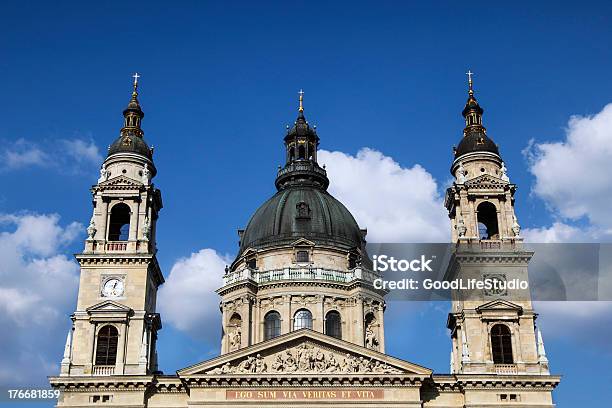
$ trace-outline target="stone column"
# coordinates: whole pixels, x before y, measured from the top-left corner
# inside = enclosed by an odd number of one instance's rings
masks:
[[[98,198],[99,199],[100,209],[99,217],[97,217],[96,221],[99,222],[99,227],[97,226],[98,230],[96,234],[97,239],[106,241],[108,236],[107,231],[108,219],[110,215],[108,211],[109,203],[105,198],[100,195]]]
[[[283,295],[282,300],[283,298],[283,303],[280,311],[279,312],[281,316],[281,334],[289,333],[292,329],[291,324],[292,326],[292,317],[291,296],[289,295]]]
[[[325,320],[323,303],[325,298],[321,295],[316,295],[318,296],[314,297],[318,300],[313,308],[313,330],[324,333],[324,324]]]
[[[222,307],[222,329],[221,350],[221,354],[223,354],[227,353],[228,349],[227,340],[227,334],[226,330],[228,322],[226,307],[224,304]]]
[[[470,212],[471,212],[469,219],[470,219],[470,226],[468,230],[469,231],[471,231],[471,237],[474,237],[479,238],[478,223],[478,217],[474,201],[472,199],[469,203]]]
[[[354,328],[354,342],[361,346],[365,346],[364,329],[365,321],[363,300],[362,296],[358,295],[355,297],[356,303],[356,312]]]
[[[116,375],[120,374],[124,374],[124,364],[126,344],[127,333],[126,332],[127,328],[125,324],[121,324],[119,331],[118,343],[116,360],[115,369],[115,373]]]
[[[385,352],[385,335],[384,326],[383,307],[379,305],[377,312],[377,317],[379,328],[378,327],[379,343],[379,351],[383,353]]]
[[[88,359],[84,369],[84,374],[91,374],[93,371],[93,367],[95,360],[95,350],[96,344],[97,328],[97,324],[94,323],[90,325],[89,348],[87,354],[89,358]]]
[[[130,224],[128,240],[131,241],[135,241],[138,239],[137,232],[138,234],[139,216],[140,202],[135,200],[130,206],[131,213],[130,220]]]

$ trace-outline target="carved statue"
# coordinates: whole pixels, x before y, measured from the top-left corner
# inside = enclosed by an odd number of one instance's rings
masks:
[[[282,354],[278,353],[277,355],[274,363],[272,363],[271,367],[273,371],[280,372],[284,371],[285,365],[285,363],[282,358]]]
[[[257,356],[255,362],[255,372],[258,373],[263,373],[267,371],[267,365],[263,359],[264,358],[260,355],[262,354],[257,354]]]
[[[95,226],[95,223],[94,216],[92,216],[89,225],[87,229],[88,239],[89,240],[93,240],[96,232],[97,230]]]
[[[298,352],[298,369],[301,371],[311,371],[313,364],[313,360],[311,355],[311,351],[304,344]]]
[[[241,346],[241,331],[237,326],[234,330],[229,333],[229,335],[230,351],[234,351],[240,348]]]
[[[517,216],[513,215],[513,221],[512,230],[515,236],[515,237],[519,237],[521,228],[517,221],[516,217]]]
[[[326,361],[325,356],[321,350],[317,348],[314,357],[314,365],[315,369],[319,372],[323,372],[327,369],[327,365]]]
[[[330,373],[333,372],[339,371],[340,367],[339,363],[336,360],[333,354],[331,352],[330,354],[327,362],[327,366],[325,371]]]
[[[151,229],[150,222],[148,216],[146,216],[144,221],[143,228],[143,236],[144,240],[148,241],[150,237],[150,233]]]
[[[231,366],[232,365],[228,362],[223,365],[223,366],[215,368],[214,370],[207,372],[210,374],[230,374],[234,373],[235,369]]]
[[[237,372],[242,373],[255,373],[256,371],[256,361],[255,357],[251,356],[249,356],[239,364],[237,368]]]
[[[351,355],[350,356],[349,364],[350,370],[350,372],[359,372],[360,366],[359,362],[357,358]]]
[[[100,176],[98,180],[98,184],[99,183],[106,181],[108,179],[109,173],[103,166],[100,170]]]
[[[372,328],[372,324],[371,323],[366,327],[365,344],[366,348],[372,349],[374,350],[378,350],[379,343],[377,338]]]
[[[507,173],[507,169],[504,162],[502,162],[501,173],[501,179],[504,181],[508,182],[510,181],[508,176]]]
[[[457,222],[457,228],[456,226],[459,238],[460,237],[464,237],[466,235],[467,229],[467,228],[464,223],[464,222],[460,215]]]
[[[148,165],[145,163],[142,174],[142,176],[141,180],[144,185],[149,185],[150,181],[150,172],[148,168]]]
[[[458,168],[456,172],[457,183],[460,184],[466,183],[464,182],[467,181],[467,172],[463,166],[462,162],[459,162],[459,164]]]
[[[285,360],[285,370],[288,372],[293,372],[297,371],[298,367],[296,362],[290,350],[287,350],[286,355],[287,353],[287,356]]]

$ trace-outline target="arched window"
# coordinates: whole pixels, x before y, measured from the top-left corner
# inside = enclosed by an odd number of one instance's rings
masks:
[[[108,238],[109,241],[127,241],[129,236],[130,220],[131,214],[130,207],[122,202],[112,207],[111,213]]]
[[[306,152],[305,147],[302,143],[298,148],[298,159],[302,160],[306,158]]]
[[[289,162],[293,162],[295,159],[295,150],[294,146],[290,146],[289,149]]]
[[[97,339],[95,365],[115,365],[116,361],[118,342],[118,331],[113,325],[105,325],[98,332]]]
[[[477,210],[477,218],[478,222],[479,234],[480,239],[499,239],[499,231],[498,226],[497,213],[495,205],[490,202],[485,201],[478,205]]]
[[[491,344],[494,364],[513,364],[512,343],[510,329],[505,324],[495,324],[491,330]]]
[[[327,313],[325,323],[325,333],[330,336],[340,339],[342,338],[341,319],[340,313],[336,311],[331,311]]]
[[[271,311],[265,315],[264,322],[264,340],[268,340],[278,336],[281,334],[281,317],[279,313],[275,311]]]
[[[305,309],[301,309],[296,312],[294,316],[294,320],[293,329],[298,330],[304,328],[312,329],[313,325],[311,312]]]

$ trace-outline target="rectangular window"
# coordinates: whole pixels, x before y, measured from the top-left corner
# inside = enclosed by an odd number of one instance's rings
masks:
[[[298,250],[296,254],[296,260],[298,263],[302,263],[309,262],[309,252],[305,250]]]

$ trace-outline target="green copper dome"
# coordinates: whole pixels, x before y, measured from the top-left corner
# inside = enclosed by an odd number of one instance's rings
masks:
[[[344,249],[361,248],[365,242],[358,224],[346,207],[322,188],[311,185],[293,185],[279,191],[256,210],[241,237],[240,248],[241,253],[248,248],[254,248],[258,249],[290,244],[300,238],[308,239],[318,245],[332,246]]]
[[[123,112],[124,120],[124,125],[120,132],[120,136],[109,147],[108,152],[108,156],[123,152],[140,154],[152,160],[153,151],[147,144],[143,137],[144,133],[141,128],[141,122],[144,116],[144,113],[141,108],[138,99],[138,93],[137,88],[138,84],[135,80],[132,95],[127,107]]]
[[[111,144],[108,150],[108,156],[117,153],[126,152],[139,154],[144,156],[152,160],[152,154],[151,149],[143,138],[139,136],[126,134],[122,134]]]
[[[487,136],[486,129],[482,123],[482,118],[484,111],[476,99],[473,92],[471,77],[469,78],[469,90],[468,99],[462,112],[466,125],[464,132],[464,136],[458,145],[455,150],[455,159],[469,153],[480,152],[489,152],[499,156],[499,151],[498,147],[492,139]]]
[[[310,127],[303,114],[302,95],[300,95],[300,107],[298,117],[293,128],[289,129],[284,139],[286,154],[286,165],[279,169],[275,183],[278,192],[257,209],[241,236],[239,257],[247,248],[260,249],[288,245],[301,238],[313,241],[315,245],[328,246],[346,250],[363,249],[365,244],[364,235],[353,217],[346,207],[326,191],[329,184],[326,171],[317,162],[317,148],[319,141],[316,131]]]

